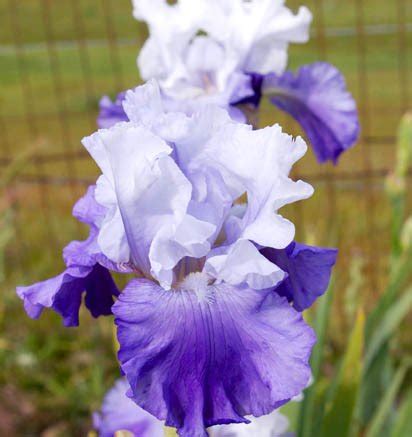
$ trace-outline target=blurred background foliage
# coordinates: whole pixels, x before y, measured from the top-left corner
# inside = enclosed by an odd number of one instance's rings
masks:
[[[80,139],[94,130],[100,95],[113,95],[140,82],[135,58],[146,37],[146,29],[132,18],[130,0],[0,0],[0,289],[0,435],[83,436],[91,426],[90,412],[98,407],[104,393],[118,376],[111,319],[92,320],[86,312],[81,314],[81,329],[64,329],[57,315],[47,311],[38,322],[28,320],[14,291],[16,284],[28,283],[59,273],[63,266],[59,252],[70,240],[84,238],[86,230],[70,216],[72,205],[99,172],[81,148]],[[338,166],[319,166],[311,152],[295,167],[295,176],[308,180],[317,188],[314,197],[283,212],[297,224],[298,240],[313,244],[340,247],[340,256],[329,292],[306,316],[320,336],[312,358],[314,382],[306,391],[303,403],[291,403],[284,408],[299,436],[412,436],[411,341],[412,261],[411,119],[412,73],[412,2],[405,0],[287,0],[291,9],[305,3],[315,14],[310,44],[291,46],[290,68],[321,59],[336,64],[343,72],[358,103],[363,133],[358,145],[343,156]],[[270,106],[263,106],[262,125],[278,122],[290,133],[302,134],[293,121]]]

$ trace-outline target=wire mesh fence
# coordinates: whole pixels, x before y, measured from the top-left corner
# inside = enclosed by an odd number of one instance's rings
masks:
[[[146,36],[145,28],[132,19],[130,0],[0,0],[0,69],[1,87],[0,110],[0,166],[2,173],[18,156],[25,156],[17,176],[5,191],[5,205],[13,212],[15,243],[8,250],[8,276],[11,281],[55,272],[59,261],[56,255],[66,242],[79,237],[78,226],[70,216],[71,205],[95,179],[97,170],[81,146],[80,139],[94,130],[99,98],[105,94],[112,95],[139,84],[136,56]],[[397,125],[402,114],[411,106],[412,84],[412,3],[406,0],[385,1],[381,0],[306,0],[306,4],[314,13],[311,43],[290,49],[290,67],[307,62],[322,60],[333,63],[342,70],[358,103],[363,135],[356,147],[344,156],[338,166],[319,166],[311,153],[296,167],[295,176],[310,181],[318,189],[313,199],[286,212],[297,224],[298,236],[318,244],[339,246],[346,255],[340,259],[336,280],[346,281],[351,257],[358,256],[364,259],[369,280],[367,286],[371,293],[378,293],[386,272],[386,255],[389,238],[388,220],[389,208],[383,189],[384,181],[393,164]],[[293,121],[269,106],[264,111],[264,122],[279,122],[285,130],[295,134],[301,133]],[[291,8],[296,8],[302,0],[288,1]]]

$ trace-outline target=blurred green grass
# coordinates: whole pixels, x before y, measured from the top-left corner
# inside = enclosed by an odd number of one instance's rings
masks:
[[[10,184],[0,206],[12,211],[14,237],[6,250],[6,276],[0,287],[3,297],[0,308],[0,434],[39,435],[47,428],[57,435],[84,435],[90,424],[89,415],[118,373],[113,353],[111,323],[109,319],[94,321],[84,312],[81,316],[81,329],[62,329],[58,317],[47,311],[38,322],[27,319],[14,293],[15,284],[39,280],[58,273],[63,266],[59,251],[69,240],[86,235],[69,215],[73,202],[85,189],[85,183],[42,185],[24,182],[27,177],[47,176],[93,179],[98,171],[90,159],[74,159],[71,165],[59,161],[37,165],[28,162],[22,171],[22,177]],[[41,154],[82,151],[79,139],[93,131],[99,97],[105,93],[113,96],[124,88],[134,87],[140,81],[136,65],[136,56],[145,36],[145,28],[131,18],[130,0],[16,1],[18,16],[11,17],[10,0],[0,0],[0,117],[3,127],[0,142],[0,158],[7,158],[42,143]],[[355,301],[370,310],[385,286],[389,272],[390,228],[391,205],[383,192],[383,179],[345,179],[344,174],[393,167],[394,150],[392,141],[403,109],[401,105],[402,92],[412,93],[412,79],[407,90],[402,89],[400,70],[403,61],[398,55],[400,42],[398,34],[365,35],[365,58],[360,51],[358,35],[326,37],[325,53],[319,49],[319,1],[293,1],[287,3],[295,8],[303,2],[314,12],[313,36],[310,44],[290,47],[290,66],[294,68],[304,63],[325,60],[336,64],[343,72],[360,108],[364,136],[378,139],[374,144],[361,143],[343,157],[338,167],[317,165],[311,150],[294,171],[312,181],[317,191],[312,199],[288,209],[283,213],[297,222],[298,239],[322,245],[337,245],[341,253],[335,273],[335,293],[323,371],[327,375],[331,375],[347,341],[347,333],[352,322],[343,309],[345,305],[344,289],[352,282],[351,270],[354,263],[360,262],[363,284]],[[356,0],[323,0],[323,23],[326,28],[354,28],[356,24]],[[363,0],[364,25],[398,24],[398,3],[381,0]],[[287,132],[300,133],[298,127],[287,117],[265,104],[261,124],[280,122]],[[54,59],[44,42],[47,38],[43,7],[50,4],[50,29],[55,45],[50,48],[57,54]],[[20,23],[19,39],[23,46],[22,57],[18,58],[14,49],[13,23],[17,18]],[[21,85],[20,66],[28,75],[22,78],[31,90],[32,99],[29,108]],[[411,351],[411,341],[404,328],[397,351]],[[107,40],[108,26],[113,28],[118,42],[115,53]],[[412,23],[412,2],[405,1],[404,22]],[[26,117],[27,109],[32,115],[38,133],[35,138]],[[412,33],[406,35],[407,56],[411,57]],[[41,205],[43,196],[50,203],[45,216]],[[358,80],[362,65],[366,73],[365,85]],[[55,71],[60,75],[60,91],[56,93]],[[407,211],[412,212],[412,195],[408,192]],[[87,56],[91,71],[85,70],[83,54]],[[113,66],[113,57],[118,53],[119,67]],[[61,134],[64,127],[69,127],[70,137]],[[339,176],[332,186],[324,181]],[[81,46],[82,33],[87,43]]]

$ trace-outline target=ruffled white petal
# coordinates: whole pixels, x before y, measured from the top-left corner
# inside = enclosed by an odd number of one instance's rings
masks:
[[[287,51],[289,43],[302,43],[307,41],[309,37],[309,27],[313,16],[306,7],[301,7],[296,15],[284,6],[284,0],[254,0],[250,1],[238,0],[232,1],[210,0],[204,0],[208,6],[210,12],[204,16],[203,28],[215,39],[223,44],[228,55],[226,68],[230,65],[238,70],[265,74],[271,72],[283,72],[287,62]]]
[[[215,278],[220,282],[225,282],[232,285],[247,284],[252,288],[258,290],[273,287],[285,277],[285,273],[278,267],[269,261],[260,253],[254,244],[247,240],[238,240],[224,251],[220,250],[212,251],[205,265],[204,271],[211,276]]]
[[[138,65],[143,79],[147,80],[153,78],[166,81],[164,83],[172,82],[181,75],[183,68],[181,64],[181,56],[190,39],[195,35],[199,28],[199,21],[202,14],[202,4],[188,0],[179,1],[176,5],[170,5],[164,0],[133,0],[134,12],[135,19],[146,21],[150,32],[150,36],[144,46],[138,59]]]
[[[173,151],[167,143],[141,125],[125,123],[108,130],[101,130],[91,138],[87,139],[84,143],[95,145],[94,154],[99,157],[99,162],[110,163],[110,168],[106,165],[102,165],[102,171],[106,172],[100,179],[96,197],[98,202],[110,208],[99,232],[98,241],[103,253],[112,260],[118,262],[127,262],[131,260],[139,269],[154,276],[164,288],[170,288],[173,281],[173,268],[184,257],[201,257],[206,255],[210,249],[209,239],[216,231],[216,226],[212,223],[201,221],[187,213],[192,193],[192,185],[169,155]]]
[[[231,214],[226,222],[227,244],[233,244],[226,253],[219,253],[216,260],[211,253],[205,267],[210,274],[217,274],[218,278],[233,284],[243,281],[254,287],[264,288],[278,279],[272,269],[256,255],[252,265],[242,265],[241,252],[237,245],[249,241],[264,247],[283,248],[292,242],[295,232],[294,225],[279,214],[278,210],[287,204],[310,196],[313,192],[312,187],[301,181],[295,182],[287,177],[293,163],[305,153],[307,147],[301,138],[295,140],[282,132],[279,125],[254,132],[248,126],[232,124],[226,126],[209,142],[202,155],[197,158],[200,165],[218,168],[227,186],[235,197],[247,192],[248,204],[241,217]],[[247,247],[251,256],[252,247],[258,252],[253,244]],[[247,246],[241,246],[245,251]]]

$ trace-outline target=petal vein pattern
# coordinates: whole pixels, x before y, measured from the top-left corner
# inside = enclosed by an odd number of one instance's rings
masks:
[[[137,404],[170,426],[176,427],[181,437],[208,436],[204,428],[218,424],[233,423],[248,423],[247,415],[261,416],[282,405],[301,392],[308,382],[310,375],[308,360],[314,341],[314,333],[285,299],[271,293],[253,290],[246,287],[233,287],[226,284],[209,287],[210,299],[199,300],[197,294],[190,291],[166,291],[148,280],[135,280],[128,285],[113,308],[120,344],[119,359],[131,388],[131,396]]]

